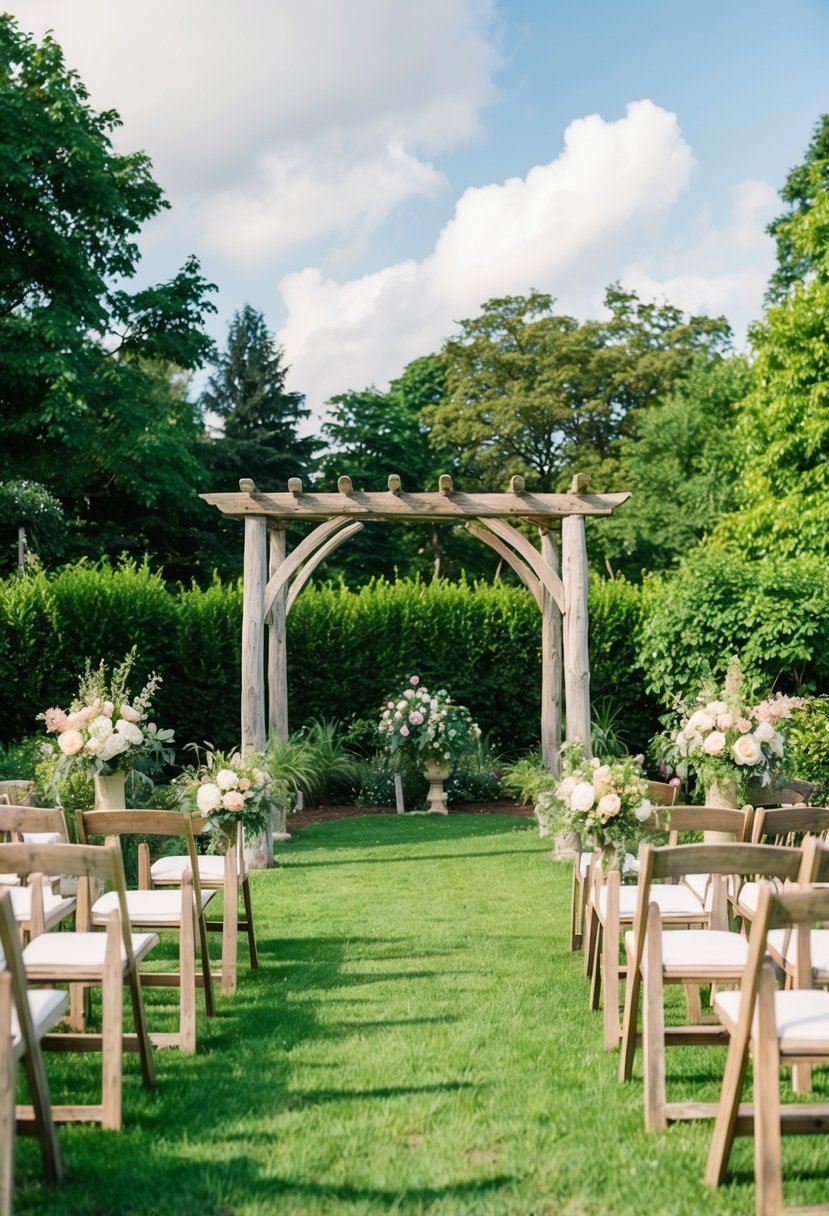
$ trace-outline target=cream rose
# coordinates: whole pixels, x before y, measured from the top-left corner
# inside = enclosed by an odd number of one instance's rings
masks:
[[[716,723],[719,730],[724,731],[731,729],[733,727],[734,723],[733,715],[727,711],[717,715]]]
[[[576,778],[571,775],[561,781],[555,791],[555,796],[563,801],[568,801],[578,783]]]
[[[225,809],[232,812],[238,812],[242,810],[245,800],[244,795],[239,791],[234,789],[225,793],[222,799],[222,804]]]
[[[82,749],[84,745],[84,741],[82,736],[78,730],[69,729],[65,731],[58,736],[58,745],[60,749],[65,755],[70,756],[78,754]]]
[[[715,756],[722,753],[726,745],[726,737],[721,731],[713,730],[705,739],[703,743],[703,749],[708,755]]]
[[[222,795],[218,786],[212,782],[207,782],[199,786],[196,799],[199,811],[205,814],[209,814],[214,811],[220,806],[222,799]]]
[[[745,734],[736,740],[732,748],[732,753],[736,763],[745,766],[754,766],[762,759],[762,753],[760,744],[753,734]]]
[[[705,708],[707,713],[716,718],[720,715],[727,713],[728,707],[724,701],[716,700],[707,704]]]
[[[595,799],[595,795],[592,783],[584,782],[579,782],[575,787],[571,796],[571,808],[576,811],[586,812],[594,805]]]
[[[127,703],[123,703],[120,707],[119,712],[121,719],[131,723],[136,723],[141,720],[142,714]]]
[[[754,731],[754,735],[757,740],[762,743],[769,743],[775,737],[776,732],[772,724],[767,720],[763,720],[758,725]]]
[[[688,723],[688,726],[692,731],[705,732],[712,730],[715,724],[715,718],[710,714],[704,710],[697,710],[691,716]]]
[[[215,781],[221,791],[235,790],[238,785],[238,774],[232,770],[228,769],[222,769],[216,775]]]
[[[618,794],[608,793],[601,797],[597,806],[597,810],[603,821],[618,815],[621,809],[621,800]]]
[[[100,739],[105,739],[112,733],[113,727],[111,719],[103,714],[94,719],[90,725],[90,733]]]

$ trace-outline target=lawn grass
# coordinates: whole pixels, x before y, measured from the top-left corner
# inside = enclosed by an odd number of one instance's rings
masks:
[[[36,1143],[18,1141],[16,1208],[18,1213],[204,1216],[399,1214],[538,1216],[630,1213],[744,1216],[754,1210],[752,1140],[737,1141],[728,1185],[711,1193],[701,1183],[711,1125],[679,1125],[658,1136],[643,1131],[640,1065],[631,1085],[616,1081],[617,1055],[602,1050],[601,1014],[589,1012],[580,956],[566,950],[570,868],[549,860],[549,848],[529,821],[503,816],[387,816],[343,820],[307,827],[284,848],[278,870],[252,875],[262,970],[240,969],[239,992],[218,1000],[217,1018],[199,1018],[199,1054],[187,1059],[172,1051],[158,1053],[158,1089],[148,1096],[140,1088],[136,1056],[127,1057],[123,1133],[106,1133],[87,1125],[59,1129],[68,1178],[58,1190],[44,1185]],[[829,1180],[826,1141],[809,1137],[784,1141],[788,1202],[825,1201]],[[669,1052],[669,1095],[716,1100],[724,1054],[721,1048]],[[97,1058],[48,1056],[47,1067],[56,1101],[68,1079],[98,1083]],[[151,1025],[176,1016],[156,990],[148,998]]]

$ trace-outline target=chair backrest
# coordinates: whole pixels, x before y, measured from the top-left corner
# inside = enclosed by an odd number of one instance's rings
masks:
[[[25,967],[22,959],[20,937],[11,903],[11,895],[0,888],[0,969],[8,972],[11,982],[11,997],[15,1007],[21,1036],[21,1051],[15,1052],[15,1056],[30,1051],[37,1041],[28,1000]]]
[[[83,917],[90,904],[88,884],[93,879],[108,883],[117,896],[120,915],[122,937],[129,967],[135,971],[135,963],[126,905],[126,886],[121,850],[114,844],[99,846],[86,844],[24,843],[0,844],[0,872],[17,873],[20,877],[56,874],[73,876],[79,879],[78,930],[87,929]]]
[[[4,802],[16,805],[29,803],[35,792],[35,783],[30,780],[22,779],[0,780],[0,803]]]
[[[648,780],[647,783],[650,800],[664,807],[671,807],[675,804],[679,791],[678,787],[666,782],[652,780]]]
[[[147,809],[143,810],[119,810],[83,811],[76,813],[80,841],[88,841],[92,836],[117,837],[129,835],[184,838],[192,872],[196,908],[201,908],[201,888],[197,853],[193,831],[192,817],[185,811]]]
[[[814,791],[815,787],[813,783],[802,779],[787,777],[779,777],[772,780],[770,784],[759,789],[750,788],[749,794],[750,800],[755,808],[766,807],[780,807],[786,805],[803,805],[807,804]]]
[[[829,808],[796,805],[784,807],[768,808],[759,807],[755,812],[752,839],[755,843],[765,842],[778,844],[799,845],[806,835],[814,835],[826,839],[829,834]]]
[[[61,807],[47,808],[34,807],[22,804],[0,805],[0,806],[0,834],[9,835],[12,841],[20,842],[33,835],[51,838],[43,841],[34,840],[30,843],[71,843],[64,811]]]
[[[710,844],[706,843],[656,847],[644,843],[640,848],[640,886],[647,886],[655,878],[679,878],[687,874],[702,873],[742,876],[757,875],[793,881],[797,878],[802,859],[801,849],[787,847],[736,842]]]

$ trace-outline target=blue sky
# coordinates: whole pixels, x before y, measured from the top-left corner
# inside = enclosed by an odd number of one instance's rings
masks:
[[[490,296],[549,290],[563,310],[582,317],[599,315],[604,286],[613,280],[686,309],[727,314],[740,344],[748,322],[759,315],[773,253],[763,227],[781,208],[776,195],[788,170],[801,159],[819,115],[828,109],[829,0],[661,0],[580,0],[418,0],[218,0],[7,0],[6,7],[37,37],[50,26],[100,108],[116,107],[124,119],[118,147],[147,150],[174,209],[149,225],[142,241],[144,280],[167,278],[194,251],[219,290],[212,332],[221,342],[232,312],[246,302],[263,311],[291,363],[291,386],[305,391],[317,417],[331,393],[388,381],[412,358],[439,348],[459,317],[472,316]]]

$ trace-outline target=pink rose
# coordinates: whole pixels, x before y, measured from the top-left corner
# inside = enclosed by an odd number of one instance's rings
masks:
[[[58,738],[58,745],[60,749],[65,755],[70,756],[78,754],[83,747],[84,741],[82,736],[79,731],[70,729],[60,734]]]
[[[408,736],[410,732],[409,731],[408,726],[404,724],[400,729],[400,736]]]
[[[734,724],[733,714],[727,712],[717,715],[717,726],[720,731],[726,731],[732,728]]]
[[[718,755],[723,751],[726,745],[726,737],[721,731],[713,730],[705,739],[703,743],[703,750],[708,754],[713,756]]]
[[[410,677],[410,684],[415,687],[420,683],[420,679],[418,675],[414,675]]]
[[[422,724],[423,720],[423,716],[419,711],[415,711],[410,714],[409,720],[412,725],[418,725]]]
[[[244,796],[239,790],[235,789],[225,793],[222,799],[222,804],[225,809],[232,812],[238,812],[242,810],[245,800]]]
[[[645,761],[645,756],[641,753],[634,756],[634,762],[639,765],[644,765]]]
[[[739,718],[736,723],[737,728],[741,734],[747,734],[751,729],[751,722],[747,719],[743,718]]]

